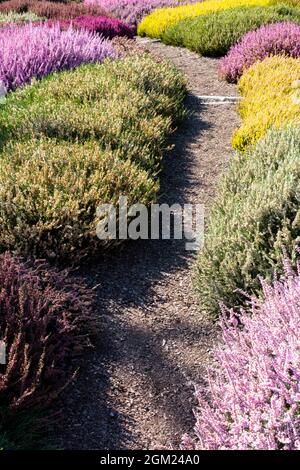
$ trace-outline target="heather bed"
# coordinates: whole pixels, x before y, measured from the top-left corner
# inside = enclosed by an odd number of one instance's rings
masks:
[[[0,3],[0,13],[9,13],[13,11],[19,13],[24,13],[31,12],[41,17],[44,17],[50,19],[72,19],[82,15],[105,16],[110,16],[110,14],[100,7],[96,5],[85,5],[81,3],[72,2],[68,3],[63,3],[40,0],[10,0]]]
[[[3,26],[8,23],[16,23],[20,24],[28,22],[33,22],[40,21],[44,18],[42,18],[34,13],[29,12],[25,13],[19,13],[12,12],[8,13],[0,13],[0,25]]]
[[[134,24],[151,9],[170,4],[169,0],[130,3],[124,0],[122,14],[117,11],[112,0],[99,0],[97,5],[80,6],[82,16],[75,15],[73,6],[50,7],[44,2],[22,2],[26,11],[49,11],[44,16],[51,19],[45,25],[29,26],[22,46],[17,45],[16,54],[26,58],[16,74],[13,65],[17,60],[9,60],[13,45],[2,66],[2,78],[9,89],[14,90],[35,78],[41,79],[8,95],[0,113],[0,249],[60,261],[78,260],[98,253],[109,245],[96,237],[97,207],[102,203],[117,204],[120,194],[128,195],[128,204],[155,202],[159,188],[159,176],[163,153],[171,133],[184,114],[185,83],[181,75],[168,64],[156,62],[147,55],[100,63],[105,57],[116,58],[115,51],[109,42],[100,40],[92,32],[111,38],[119,34],[132,37],[133,29],[121,21],[98,15],[104,8]],[[270,281],[275,269],[280,273],[284,272],[283,245],[294,263],[296,255],[293,248],[299,243],[299,169],[300,127],[290,127],[271,131],[253,147],[271,126],[281,127],[290,122],[298,123],[298,105],[293,99],[292,81],[299,78],[299,61],[275,57],[255,65],[242,78],[239,85],[245,99],[240,109],[244,122],[233,141],[236,148],[249,151],[235,156],[221,183],[210,218],[205,247],[198,259],[198,289],[205,309],[214,319],[219,313],[219,301],[235,309],[234,317],[240,316],[239,327],[228,322],[228,311],[224,317],[223,332],[224,343],[216,358],[220,366],[209,385],[213,398],[209,406],[200,393],[195,438],[184,437],[183,447],[187,449],[208,449],[297,448],[295,397],[298,385],[290,376],[282,352],[291,353],[298,337],[291,326],[296,324],[299,277],[288,273],[290,279],[273,287],[260,283],[259,275]],[[7,331],[10,357],[15,359],[9,375],[0,374],[0,397],[5,406],[0,411],[0,448],[17,448],[21,445],[10,430],[11,415],[17,417],[20,411],[31,414],[43,404],[47,406],[71,378],[74,368],[65,366],[76,354],[89,346],[89,337],[94,332],[95,322],[87,292],[65,274],[7,254],[0,256],[0,279],[10,297],[4,298],[0,325],[1,331]],[[277,7],[243,7],[186,20],[165,31],[162,40],[208,54],[223,53],[245,32],[264,23],[299,17],[298,10],[281,5]],[[237,5],[245,5],[243,1],[208,1],[201,11],[209,12]],[[237,309],[248,302],[242,291],[259,296],[252,308],[253,317]],[[299,27],[285,22],[282,37],[289,37],[287,32],[298,32],[288,44],[289,50],[298,44]],[[62,46],[57,55],[43,48],[43,43],[54,36]],[[28,41],[34,41],[36,64],[26,52]],[[29,359],[31,370],[19,383],[13,379],[26,369]],[[278,48],[261,54],[288,52],[286,43]],[[268,5],[273,2],[249,0],[246,5]],[[264,385],[272,379],[277,387],[276,394]],[[253,367],[252,374],[244,375],[247,358]],[[255,316],[260,315],[268,329],[262,330]],[[260,379],[260,365],[266,363],[264,381]],[[85,41],[86,49],[76,46],[76,39]],[[287,411],[283,397],[288,397],[292,410]],[[293,316],[285,313],[288,302],[293,308]],[[254,406],[253,389],[262,406]],[[228,378],[234,368],[235,387]],[[183,39],[181,30],[187,26],[189,33]],[[288,425],[282,428],[281,421],[289,417]],[[222,36],[215,33],[223,23]],[[64,63],[58,59],[67,50]],[[243,391],[244,401],[239,400],[239,390]],[[274,365],[282,374],[273,374]],[[206,34],[199,35],[199,24]],[[3,34],[3,46],[9,44]],[[273,354],[266,353],[266,343]],[[297,363],[292,366],[297,377]],[[29,350],[25,336],[30,337]],[[242,360],[239,352],[244,344]],[[49,328],[54,334],[47,338]],[[66,69],[74,70],[51,74]]]
[[[206,310],[213,316],[218,315],[218,302],[223,302],[229,307],[237,308],[247,301],[242,291],[251,294],[260,292],[259,276],[269,279],[273,277],[274,270],[282,271],[282,247],[285,246],[289,255],[294,259],[294,248],[300,241],[299,218],[299,171],[300,134],[299,127],[278,130],[270,130],[265,137],[259,141],[255,147],[249,149],[245,154],[237,155],[232,162],[220,185],[210,217],[206,237],[206,244],[198,259],[197,266],[197,287]]]
[[[198,17],[204,15],[211,14],[219,11],[223,11],[232,8],[246,6],[270,6],[280,2],[273,0],[208,0],[201,3],[197,3],[190,5],[180,6],[172,8],[162,8],[154,11],[144,18],[138,25],[138,34],[141,36],[147,36],[157,38],[162,38],[167,29],[187,18]]]
[[[117,36],[124,36],[131,40],[134,36],[134,28],[127,23],[121,20],[114,18],[110,18],[102,16],[80,16],[70,20],[49,20],[45,23],[50,27],[51,27],[58,23],[61,29],[66,30],[71,27],[75,29],[82,29],[98,34],[107,39],[112,39]]]
[[[115,16],[125,21],[134,26],[136,26],[147,15],[154,10],[165,7],[173,7],[181,5],[195,3],[200,0],[84,0],[84,4],[88,6],[98,5]]]
[[[40,261],[26,261],[6,253],[0,256],[0,278],[1,286],[0,309],[0,339],[6,343],[6,366],[0,366],[0,447],[6,449],[18,449],[31,448],[46,422],[45,410],[72,379],[78,367],[78,356],[91,345],[90,339],[97,333],[98,320],[93,312],[93,294],[66,271],[59,271]]]
[[[230,82],[236,82],[251,65],[266,58],[266,57],[280,55],[287,57],[300,58],[300,25],[291,22],[281,22],[271,25],[264,25],[254,31],[249,32],[243,36],[241,40],[230,49],[227,55],[220,62],[219,70],[220,76]]]
[[[96,237],[97,218],[96,213],[97,206],[102,203],[117,203],[120,194],[127,194],[129,205],[136,202],[148,204],[155,201],[159,185],[157,175],[168,136],[183,113],[183,102],[185,94],[185,84],[180,74],[167,64],[156,62],[148,56],[132,56],[119,61],[108,61],[102,65],[87,65],[70,72],[54,75],[45,80],[11,94],[2,108],[0,119],[0,133],[2,145],[0,180],[1,192],[0,201],[1,249],[12,248],[20,252],[53,258],[80,258],[103,248],[107,245]]]
[[[273,126],[279,128],[289,123],[294,123],[298,124],[300,122],[299,99],[297,90],[293,88],[294,81],[299,80],[300,70],[300,60],[292,58],[280,56],[274,56],[257,63],[248,69],[241,78],[238,84],[243,99],[239,106],[239,109],[242,120],[241,126],[235,133],[233,137],[233,146],[237,149],[243,151],[262,137],[269,128]]]
[[[218,57],[226,54],[232,45],[239,41],[244,34],[266,24],[289,20],[295,22],[300,22],[300,10],[295,8],[284,5],[266,7],[245,6],[238,8],[234,8],[227,10],[184,20],[167,29],[162,37],[164,43],[172,45],[186,47],[204,56],[214,56]]]
[[[221,323],[222,332],[220,344],[215,350],[213,358],[216,365],[209,373],[207,389],[198,388],[196,395],[198,403],[194,436],[184,436],[182,446],[186,450],[299,450],[299,403],[300,381],[299,361],[300,341],[299,335],[300,323],[300,265],[296,273],[292,271],[290,264],[285,259],[284,278],[271,284],[262,280],[263,298],[259,299],[252,296],[250,314],[243,311],[230,311],[224,310]]]
[[[49,74],[58,71],[74,68],[84,63],[95,62],[101,62],[107,57],[115,58],[116,54],[110,42],[103,39],[94,33],[82,29],[78,30],[70,28],[65,31],[61,31],[59,25],[53,25],[51,28],[46,25],[38,25],[30,24],[21,26],[12,24],[1,30],[0,31],[0,78],[8,90],[13,90],[30,82],[33,78],[40,79]]]

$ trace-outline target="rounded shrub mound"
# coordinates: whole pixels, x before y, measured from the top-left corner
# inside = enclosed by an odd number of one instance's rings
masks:
[[[258,276],[271,279],[275,268],[279,273],[282,269],[282,247],[285,246],[289,255],[294,259],[294,248],[300,242],[300,158],[300,127],[277,130],[270,130],[267,135],[245,154],[237,155],[231,164],[227,173],[221,182],[209,221],[204,249],[200,252],[197,264],[197,286],[204,307],[213,316],[217,316],[219,309],[219,302],[224,302],[226,306],[235,308],[241,306],[247,300],[241,291],[258,294],[261,288]]]
[[[226,54],[232,45],[241,39],[244,34],[257,28],[265,24],[279,22],[285,20],[289,20],[300,23],[300,13],[299,9],[283,5],[271,7],[245,7],[235,8],[194,18],[189,18],[176,24],[166,30],[162,38],[165,43],[173,45],[186,47],[204,56],[221,56]]]
[[[163,36],[167,29],[187,18],[196,17],[241,6],[268,6],[279,2],[275,0],[208,0],[201,3],[191,4],[170,8],[163,8],[156,10],[144,18],[138,26],[138,34],[141,36],[146,36],[160,38]]]
[[[298,80],[300,76],[300,60],[281,56],[273,56],[255,64],[243,74],[238,84],[241,93],[244,99],[242,100],[239,108],[242,120],[242,125],[235,133],[233,137],[233,146],[237,149],[244,151],[248,146],[253,144],[265,134],[266,130],[272,126],[279,128],[289,122],[300,123],[300,114],[298,90],[294,88],[294,82]]]
[[[300,381],[300,356],[299,339],[300,317],[300,271],[296,274],[291,271],[290,266],[286,264],[286,277],[270,286],[265,280],[262,284],[263,294],[262,301],[253,298],[251,315],[244,313],[236,312],[240,316],[238,324],[233,313],[228,320],[228,312],[224,312],[222,324],[222,340],[214,355],[216,365],[209,375],[209,385],[207,390],[198,390],[197,395],[199,405],[196,411],[195,437],[184,436],[183,449],[236,450],[300,450],[299,405]]]
[[[19,13],[11,12],[9,13],[0,13],[0,23],[1,27],[5,26],[9,23],[16,23],[20,24],[30,22],[35,22],[40,21],[43,19],[34,13],[27,12],[29,13]]]
[[[51,28],[46,25],[36,25],[30,24],[21,26],[17,25],[11,25],[8,27],[0,30],[0,78],[4,83],[8,90],[13,90],[31,81],[33,78],[40,79],[53,72],[67,69],[71,69],[76,67],[83,63],[94,62],[100,62],[108,57],[115,58],[116,54],[111,44],[97,35],[84,30],[73,30],[72,28],[62,32],[59,25],[53,25]],[[18,59],[22,56],[22,60]]]
[[[225,57],[221,60],[219,70],[220,76],[230,82],[236,82],[247,69],[256,62],[264,59],[269,56],[278,55],[282,55],[297,58],[300,56],[300,26],[292,22],[282,22],[271,25],[262,26],[255,31],[248,32],[239,43],[233,46]]]
[[[117,204],[120,195],[128,196],[128,204],[139,203],[149,204],[155,201],[159,186],[158,173],[163,152],[166,147],[168,137],[184,110],[185,84],[180,74],[168,64],[156,62],[146,55],[117,61],[108,61],[101,65],[85,65],[71,72],[61,73],[11,94],[3,105],[0,120],[0,138],[2,145],[0,177],[0,217],[3,227],[0,248],[5,249],[10,247],[22,253],[28,253],[51,258],[79,258],[92,253],[108,244],[97,238],[96,232],[99,221],[96,208],[103,203]]]
[[[110,16],[102,7],[95,5],[85,5],[81,3],[73,2],[67,3],[63,3],[40,0],[9,0],[4,2],[0,3],[0,12],[7,13],[14,11],[19,13],[32,12],[41,17],[44,17],[50,19],[71,19],[83,15],[106,16]]]
[[[60,272],[41,262],[25,261],[7,253],[0,255],[0,279],[1,285],[0,308],[0,340],[6,343],[6,364],[0,367],[0,396],[1,400],[0,435],[9,431],[6,418],[26,410],[33,415],[39,408],[46,408],[57,396],[73,377],[77,367],[76,362],[71,363],[82,351],[91,346],[90,341],[99,327],[97,318],[93,313],[93,297],[90,291],[81,285],[79,281],[69,275],[67,271]],[[17,439],[17,431],[14,427],[12,435],[13,440]],[[29,428],[22,431],[29,433]]]
[[[117,36],[124,36],[131,39],[134,37],[134,31],[133,27],[123,21],[114,18],[91,16],[81,16],[71,20],[60,20],[59,23],[60,27],[64,30],[72,27],[75,29],[83,29],[101,35],[105,38],[112,39]],[[47,25],[52,27],[56,22],[56,20],[48,20]]]

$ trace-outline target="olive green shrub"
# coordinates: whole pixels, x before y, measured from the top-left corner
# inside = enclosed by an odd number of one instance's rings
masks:
[[[295,247],[300,243],[300,126],[277,130],[271,129],[262,140],[242,155],[236,155],[220,184],[217,197],[211,213],[203,251],[200,253],[197,264],[197,286],[204,306],[211,315],[216,316],[219,311],[219,301],[230,307],[241,307],[247,300],[242,291],[259,295],[261,287],[259,276],[270,279],[276,269],[279,274],[282,269],[283,247],[291,258],[295,258]]]
[[[138,202],[148,204],[156,200],[159,184],[158,175],[164,150],[176,123],[184,114],[185,83],[181,75],[171,66],[163,62],[158,63],[148,56],[130,56],[120,61],[108,61],[102,65],[87,65],[70,72],[57,74],[10,94],[0,110],[0,140],[1,144],[0,187],[0,222],[1,226],[0,249],[13,249],[21,253],[57,258],[80,257],[91,253],[105,244],[96,237],[97,216],[96,210],[100,203],[117,203],[120,195],[126,195],[130,204]]]

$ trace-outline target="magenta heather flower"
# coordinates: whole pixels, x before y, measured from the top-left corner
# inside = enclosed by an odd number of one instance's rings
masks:
[[[76,29],[84,29],[89,31],[95,33],[99,34],[108,39],[111,39],[117,36],[124,36],[130,38],[134,38],[134,28],[127,23],[119,19],[100,16],[80,16],[76,18],[71,20],[60,20],[59,23],[61,29],[68,29],[71,25]],[[46,24],[51,26],[57,22],[50,20]]]
[[[58,24],[53,26],[28,24],[23,26],[13,25],[0,30],[0,80],[2,80],[8,90],[13,90],[25,84],[30,82],[33,78],[40,79],[53,72],[74,68],[84,63],[102,62],[107,57],[116,58],[116,53],[110,42],[89,31],[70,28],[66,31],[62,31]]]
[[[286,55],[295,58],[300,57],[300,26],[292,22],[281,22],[279,23],[263,26],[256,30],[245,34],[239,42],[231,48],[226,56],[220,61],[219,72],[221,77],[231,82],[236,82],[243,73],[244,70],[248,68],[256,62],[262,60],[267,57],[273,55]]]
[[[293,273],[288,262],[285,262],[285,278],[270,285],[262,281],[263,293],[263,300],[252,299],[252,314],[242,312],[238,322],[234,312],[224,312],[221,323],[222,331],[222,342],[215,352],[216,367],[209,375],[208,391],[197,390],[199,405],[196,415],[195,437],[184,436],[182,444],[184,449],[238,449],[242,450],[261,449],[300,450],[300,273],[299,264],[297,274]]]
[[[170,7],[199,2],[199,0],[84,0],[84,4],[88,6],[92,5],[101,7],[115,16],[135,26],[141,21],[143,17],[147,15],[157,8]]]

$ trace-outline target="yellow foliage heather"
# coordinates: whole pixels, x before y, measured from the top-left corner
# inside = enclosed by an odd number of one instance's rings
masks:
[[[273,56],[255,64],[249,69],[245,73],[241,78],[238,85],[240,91],[244,98],[240,105],[239,109],[242,120],[242,125],[235,133],[232,141],[234,148],[244,151],[246,147],[254,143],[263,136],[270,127],[280,128],[289,123],[300,124],[300,98],[297,97],[297,90],[293,87],[293,83],[300,78],[300,60],[296,59],[279,56]]]
[[[209,0],[204,2],[172,8],[164,8],[156,10],[142,20],[138,27],[138,34],[141,36],[147,36],[156,38],[160,38],[168,28],[188,17],[194,17],[208,14],[232,8],[243,6],[271,6],[279,2],[276,0]]]

